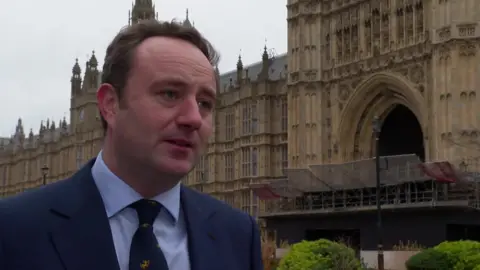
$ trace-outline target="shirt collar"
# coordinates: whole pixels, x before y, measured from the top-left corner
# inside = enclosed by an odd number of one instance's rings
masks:
[[[144,198],[134,190],[110,170],[105,163],[102,157],[102,150],[98,155],[91,170],[94,181],[102,197],[108,218],[110,218],[131,204]],[[151,199],[156,201],[163,205],[165,208],[173,218],[175,223],[177,222],[180,214],[180,192],[181,190],[180,183],[179,183],[171,189],[152,198]]]

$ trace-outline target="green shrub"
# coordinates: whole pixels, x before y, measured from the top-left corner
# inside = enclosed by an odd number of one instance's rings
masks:
[[[305,241],[292,245],[289,252],[282,258],[277,269],[278,270],[357,270],[361,270],[362,268],[360,261],[356,258],[353,250],[342,244],[323,239],[315,241]]]
[[[459,270],[480,270],[480,242],[467,240],[461,241],[444,242],[431,249],[425,250],[411,257],[406,263],[407,269],[410,270],[428,270],[432,269]]]
[[[461,241],[455,241],[449,242],[447,241],[440,244],[433,249],[440,251],[445,254],[452,263],[452,270],[472,270],[480,265],[480,242],[468,240]]]
[[[452,270],[452,263],[449,259],[443,252],[433,249],[426,249],[414,255],[407,260],[405,264],[408,270]]]

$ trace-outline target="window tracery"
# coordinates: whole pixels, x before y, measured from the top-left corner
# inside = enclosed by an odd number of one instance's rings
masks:
[[[371,12],[372,16],[372,25],[374,53],[375,54],[377,53],[380,45],[381,37],[381,22],[380,5],[378,1],[373,1],[372,4],[372,8]]]
[[[337,17],[336,28],[336,37],[337,53],[336,57],[337,59],[337,63],[338,63],[342,62],[343,56],[343,42],[342,29],[341,16],[339,16]]]
[[[396,14],[397,18],[397,42],[400,46],[404,44],[405,33],[404,31],[405,27],[404,0],[397,0]]]
[[[345,56],[343,60],[345,61],[349,61],[351,52],[350,41],[350,23],[349,12],[344,12],[342,16],[342,20],[343,36],[344,46]]]
[[[384,50],[388,50],[390,46],[390,0],[383,0],[381,7],[382,13],[381,17],[382,23],[381,30],[382,34],[382,49]]]
[[[406,33],[408,44],[412,43],[413,42],[414,32],[414,19],[413,0],[406,0],[405,11],[406,14],[405,19]]]
[[[356,8],[352,11],[351,24],[351,43],[352,57],[354,61],[358,58],[359,46],[358,28],[359,20],[359,12],[358,8]]]
[[[372,51],[372,18],[371,7],[369,3],[368,2],[365,6],[364,12],[365,16],[364,22],[365,34],[365,42],[364,47],[365,45],[365,51],[367,56],[371,55]]]
[[[423,2],[420,0],[415,4],[416,30],[416,38],[417,42],[421,42],[423,40],[424,30],[424,17]]]

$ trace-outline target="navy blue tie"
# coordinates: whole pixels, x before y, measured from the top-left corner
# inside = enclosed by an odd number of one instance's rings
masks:
[[[154,221],[162,208],[161,204],[152,200],[139,200],[129,206],[137,211],[139,226],[134,235],[132,241],[130,252],[129,270],[168,270],[168,266],[164,255],[158,243],[153,231],[153,227]]]

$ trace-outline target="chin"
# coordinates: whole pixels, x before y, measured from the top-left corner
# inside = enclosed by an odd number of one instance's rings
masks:
[[[168,160],[162,160],[161,162],[157,163],[159,170],[160,171],[170,174],[177,175],[183,177],[189,173],[192,170],[193,166],[192,162],[188,160],[180,160],[170,159]]]

